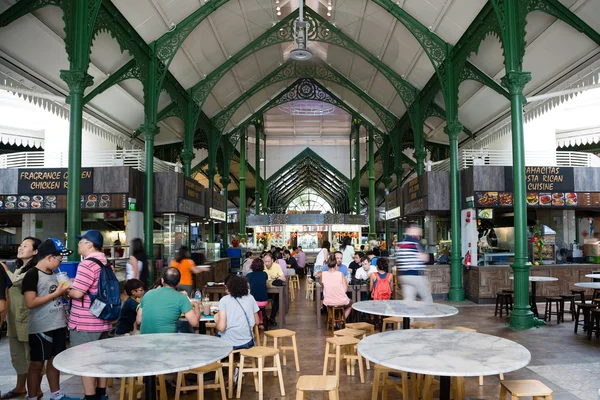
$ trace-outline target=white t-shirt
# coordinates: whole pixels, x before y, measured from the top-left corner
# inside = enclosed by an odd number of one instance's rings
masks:
[[[327,251],[326,249],[322,248],[318,254],[315,261],[315,266],[323,266],[325,263],[325,251]]]
[[[348,245],[342,252],[343,256],[342,260],[342,264],[346,265],[346,266],[350,265],[353,260],[353,256],[355,252],[353,247],[352,245]]]
[[[139,260],[138,261],[138,277],[134,277],[134,272],[133,267],[128,260],[126,267],[126,278],[127,280],[136,278],[138,280],[141,275],[143,267],[143,262]]]
[[[357,279],[365,280],[369,279],[370,275],[371,274],[377,272],[377,268],[375,266],[371,265],[370,266],[369,271],[364,271],[366,270],[362,267],[356,270],[355,277]]]

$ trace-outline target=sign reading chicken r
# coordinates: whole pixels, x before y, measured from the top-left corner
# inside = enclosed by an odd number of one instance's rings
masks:
[[[68,170],[65,168],[48,168],[39,170],[31,169],[19,169],[18,182],[18,194],[66,194],[68,187]],[[88,168],[81,171],[81,194],[93,193],[93,168]]]

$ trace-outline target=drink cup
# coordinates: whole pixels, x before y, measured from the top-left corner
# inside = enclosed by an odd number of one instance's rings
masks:
[[[69,287],[70,285],[70,280],[66,272],[57,272],[55,273],[60,286],[63,287]]]
[[[210,305],[211,304],[205,303],[203,305],[203,314],[206,315],[210,315],[211,308]]]

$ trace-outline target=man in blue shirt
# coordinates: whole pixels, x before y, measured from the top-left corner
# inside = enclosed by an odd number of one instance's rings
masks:
[[[334,254],[336,259],[336,267],[338,271],[342,272],[342,274],[346,277],[349,282],[351,278],[348,267],[342,263],[343,256],[342,252],[338,251],[337,250]],[[322,271],[327,271],[328,267],[324,264]]]

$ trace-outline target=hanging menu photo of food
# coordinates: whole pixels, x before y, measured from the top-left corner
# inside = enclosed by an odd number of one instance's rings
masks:
[[[66,208],[66,195],[0,195],[0,211],[25,210],[34,210],[46,211]]]
[[[528,192],[526,196],[526,202],[528,207],[572,207],[576,206],[581,207],[600,207],[600,193],[585,193],[563,192],[556,193],[542,192]],[[493,207],[504,207],[513,205],[513,193],[507,192],[476,192],[476,207],[484,208]]]

